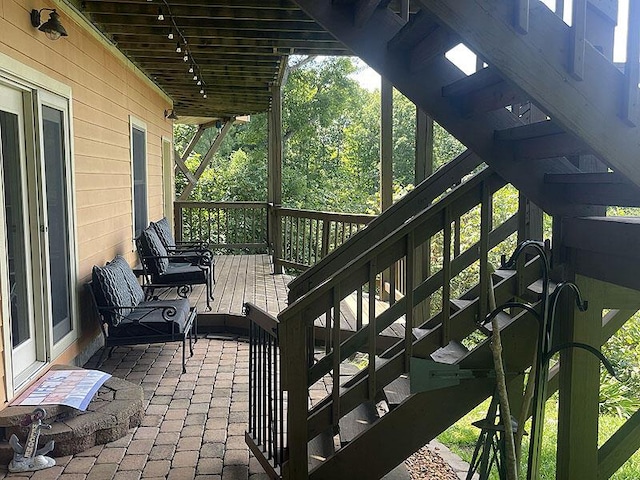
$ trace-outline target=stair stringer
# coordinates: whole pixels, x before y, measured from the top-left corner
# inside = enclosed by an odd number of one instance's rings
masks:
[[[579,173],[578,169],[565,158],[541,159],[534,162],[515,162],[513,149],[494,143],[494,132],[524,125],[522,121],[504,108],[470,117],[462,117],[450,100],[442,96],[442,88],[467,76],[443,55],[433,58],[427,68],[414,72],[410,71],[408,59],[404,56],[388,50],[387,43],[402,29],[404,23],[396,14],[386,8],[377,9],[366,24],[359,28],[353,26],[351,10],[348,5],[335,3],[330,0],[295,0],[298,5],[320,24],[387,79],[408,98],[430,115],[449,132],[475,152],[507,181],[513,184],[528,198],[548,213],[558,215],[589,215],[595,212],[591,207],[568,204],[560,191],[545,184],[544,179],[545,173]]]
[[[495,389],[495,379],[485,377],[461,381],[459,385],[412,395],[368,429],[310,473],[310,480],[326,480],[338,478],[379,478],[438,435],[491,395]],[[507,372],[521,372],[530,366],[533,356],[537,331],[537,321],[527,312],[522,312],[502,329],[503,357]],[[461,369],[473,369],[484,370],[493,368],[492,357],[488,339],[457,362]],[[402,432],[402,442],[389,442],[389,438],[397,438],[398,432]]]

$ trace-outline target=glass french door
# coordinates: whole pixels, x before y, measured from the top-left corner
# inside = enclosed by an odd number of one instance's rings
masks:
[[[42,91],[22,90],[0,83],[0,221],[0,242],[5,243],[0,255],[0,281],[4,324],[10,325],[9,334],[5,333],[5,350],[12,350],[9,362],[11,368],[10,382],[14,389],[26,381],[49,359],[56,356],[72,342],[73,322],[75,267],[71,222],[68,104],[67,99]]]
[[[3,276],[1,280],[5,287],[3,293],[3,317],[10,320],[4,324],[10,326],[13,378],[17,379],[37,363],[36,329],[33,300],[33,283],[31,253],[31,235],[29,223],[29,217],[25,131],[25,111],[22,91],[0,84],[0,174],[2,178],[1,184],[3,192],[2,226],[4,241]]]

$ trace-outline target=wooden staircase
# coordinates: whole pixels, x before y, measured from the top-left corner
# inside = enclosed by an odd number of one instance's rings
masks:
[[[395,205],[349,241],[291,283],[289,307],[278,316],[278,341],[282,354],[280,388],[287,392],[287,459],[272,470],[272,476],[290,479],[380,478],[494,392],[494,380],[484,373],[493,368],[487,340],[469,350],[462,345],[488,311],[489,261],[498,252],[505,253],[505,239],[526,239],[525,209],[500,224],[494,224],[491,209],[493,195],[508,183],[554,218],[554,265],[560,276],[580,274],[619,286],[640,289],[637,273],[640,220],[604,218],[605,206],[640,206],[640,142],[637,98],[640,39],[630,34],[627,65],[623,74],[610,60],[607,27],[613,14],[609,2],[574,0],[573,27],[536,0],[411,0],[408,17],[402,19],[393,8],[398,2],[375,0],[295,0],[307,13],[473,151],[421,184],[410,200]],[[369,322],[344,341],[340,335],[340,302],[354,292],[375,292],[380,274],[402,262],[404,295],[391,299],[388,310],[377,312],[373,301],[367,304]],[[526,311],[500,317],[506,367],[516,377],[530,366],[536,335],[536,323]],[[475,373],[456,385],[413,394],[405,388],[413,358],[432,359]],[[640,445],[639,436],[624,432],[599,453],[596,439],[589,462],[559,461],[559,478],[603,478],[611,474],[620,460],[615,447],[625,441]],[[527,296],[535,305],[540,271],[535,258],[515,271],[496,271],[493,280],[497,304]],[[589,334],[577,327],[569,334],[585,334],[597,348],[640,307],[633,294],[616,295],[621,307],[606,304],[592,281],[590,286],[603,331]],[[313,439],[345,430],[350,419],[366,416],[363,408],[385,398],[390,405],[388,414],[359,423],[362,427],[312,465],[309,461]],[[423,243],[438,234],[443,238],[441,268],[423,278],[415,270]],[[480,210],[479,240],[454,253],[456,222],[475,207]],[[487,66],[468,76],[445,57],[446,51],[464,42]],[[406,336],[380,355],[376,342],[380,332],[401,318],[407,324]],[[326,318],[329,342],[321,359],[314,358],[313,321],[320,316]],[[451,294],[451,281],[477,263],[474,286],[460,296]],[[341,373],[345,361],[358,351],[368,356],[368,366],[345,380]],[[477,166],[482,160],[489,166],[451,190],[462,164]],[[309,407],[309,392],[319,381],[328,385],[328,396]],[[521,113],[523,104],[539,110],[538,121],[533,123]],[[632,2],[631,24],[640,27],[640,2]],[[248,435],[254,453],[266,450],[266,445]],[[437,292],[444,307],[423,307]],[[567,445],[576,442],[573,430],[560,440]],[[550,375],[551,391],[559,385],[557,370]],[[613,315],[602,317],[603,308],[621,308]],[[567,403],[580,402],[577,388]],[[597,376],[597,364],[589,363],[586,369]],[[567,360],[575,370],[578,361],[568,355]],[[603,22],[594,27],[594,14]]]

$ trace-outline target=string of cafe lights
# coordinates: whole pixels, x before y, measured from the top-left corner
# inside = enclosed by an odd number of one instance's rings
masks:
[[[167,35],[168,40],[176,40],[176,45],[175,52],[182,55],[182,59],[187,66],[188,64],[187,73],[199,88],[199,92],[203,98],[207,99],[206,84],[202,76],[200,67],[194,58],[189,48],[188,42],[177,24],[173,15],[169,4],[167,0],[159,0],[162,4],[158,9],[157,21],[162,22],[168,18],[171,23]],[[155,0],[146,0],[152,2]],[[163,4],[166,10],[163,10]]]

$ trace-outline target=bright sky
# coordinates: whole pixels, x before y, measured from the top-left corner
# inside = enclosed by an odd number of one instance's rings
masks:
[[[615,30],[614,51],[614,62],[624,62],[626,59],[626,43],[628,12],[628,4],[629,0],[619,0],[618,19],[618,24]],[[474,54],[463,45],[459,45],[447,53],[447,57],[467,74],[472,74],[475,70],[475,65],[476,59]],[[363,69],[353,77],[365,88],[369,90],[380,89],[380,76],[372,69],[368,67],[365,63],[360,61]],[[564,18],[567,23],[571,25],[572,0],[565,0],[566,3],[565,8]],[[542,0],[550,9],[554,9],[556,0]]]

